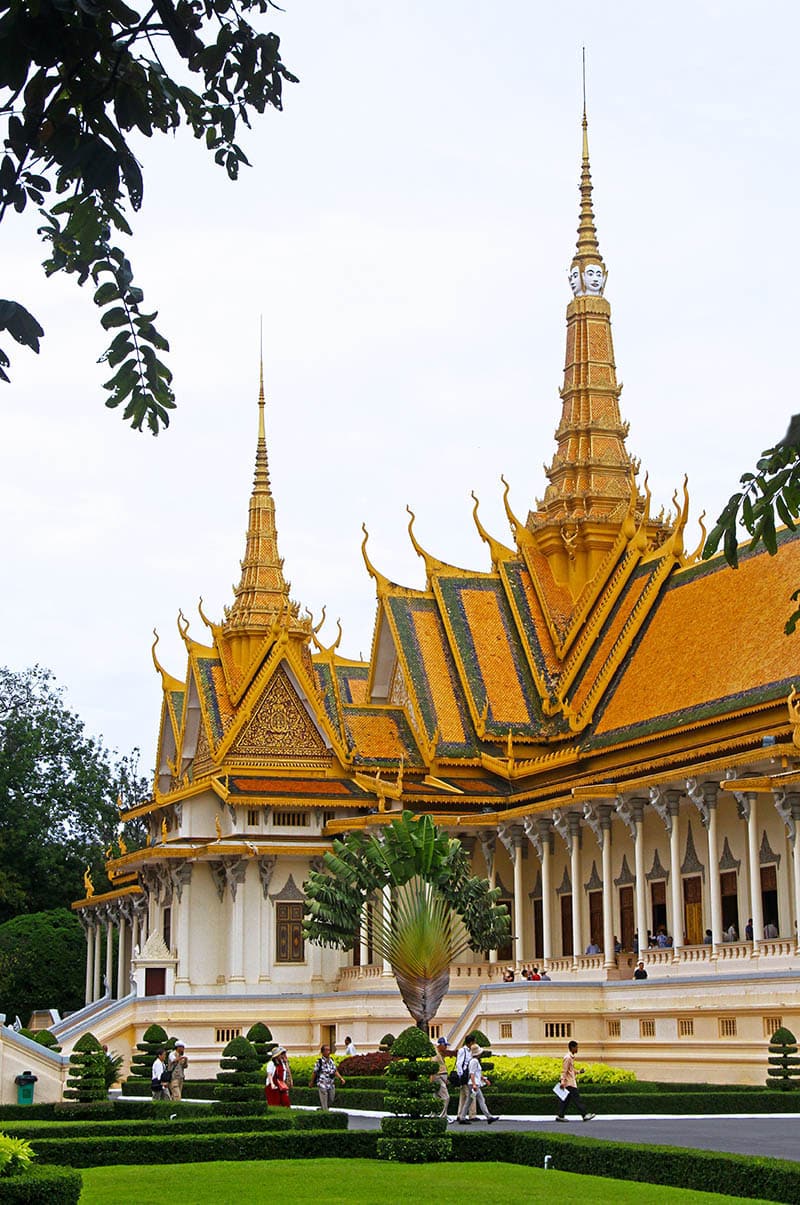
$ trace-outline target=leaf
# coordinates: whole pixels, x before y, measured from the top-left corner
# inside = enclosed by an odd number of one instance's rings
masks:
[[[125,325],[129,322],[127,310],[122,307],[116,307],[102,316],[101,323],[104,329],[109,329]]]

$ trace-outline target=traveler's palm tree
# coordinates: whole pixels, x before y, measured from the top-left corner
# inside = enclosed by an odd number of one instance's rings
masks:
[[[333,842],[333,851],[324,855],[325,870],[312,871],[306,883],[304,934],[313,943],[347,950],[353,947],[360,933],[369,930],[374,954],[390,962],[406,1007],[418,1025],[425,1028],[436,1013],[449,984],[450,963],[467,949],[478,950],[494,949],[506,941],[511,927],[506,907],[497,904],[500,891],[489,886],[488,880],[472,875],[469,860],[459,841],[437,830],[430,818],[407,812],[375,834],[355,832]],[[369,909],[372,896],[389,888],[391,905]]]

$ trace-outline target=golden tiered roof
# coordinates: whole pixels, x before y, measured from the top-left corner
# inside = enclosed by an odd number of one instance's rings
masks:
[[[370,661],[346,659],[335,644],[325,648],[291,596],[283,572],[268,468],[262,369],[255,473],[240,582],[221,625],[200,614],[211,635],[206,643],[190,639],[188,621],[178,619],[188,658],[184,678],[171,676],[153,656],[162,679],[163,703],[155,798],[139,811],[163,808],[210,790],[227,806],[316,806],[341,810],[330,831],[380,819],[393,806],[430,811],[443,822],[493,824],[500,816],[552,805],[601,783],[607,792],[670,766],[686,768],[743,758],[769,735],[781,742],[790,730],[784,702],[792,681],[800,678],[800,645],[780,634],[788,600],[800,572],[800,536],[782,535],[777,557],[745,553],[737,575],[718,558],[704,565],[683,547],[689,500],[685,484],[666,519],[651,516],[648,485],[637,486],[638,466],[626,449],[628,427],[620,413],[604,262],[600,254],[593,208],[586,119],[584,113],[578,242],[569,273],[574,295],[567,308],[567,345],[560,420],[545,495],[523,524],[513,511],[508,483],[503,494],[511,535],[505,543],[482,527],[477,499],[472,516],[491,560],[484,570],[461,569],[429,553],[418,540],[412,514],[408,534],[425,567],[424,589],[401,587],[375,568],[363,542],[363,556],[378,598]],[[120,873],[142,856],[158,856],[154,849],[119,861]]]

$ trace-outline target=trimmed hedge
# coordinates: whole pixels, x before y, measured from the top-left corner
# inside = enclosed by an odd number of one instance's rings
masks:
[[[309,1129],[295,1132],[272,1133],[263,1131],[219,1134],[169,1134],[152,1137],[102,1137],[65,1139],[36,1138],[32,1144],[40,1164],[72,1165],[85,1168],[118,1164],[153,1164],[298,1158],[375,1158],[378,1135],[376,1131],[337,1131]]]
[[[239,1133],[244,1128],[248,1131],[280,1132],[290,1130],[348,1130],[348,1114],[341,1112],[295,1112],[288,1110],[271,1110],[265,1115],[248,1117],[244,1126],[241,1119],[210,1116],[207,1110],[202,1118],[170,1121],[166,1120],[150,1119],[108,1122],[83,1122],[53,1123],[43,1127],[26,1126],[22,1123],[12,1123],[5,1128],[10,1136],[25,1138],[29,1140],[59,1138],[124,1136],[139,1137],[161,1136],[169,1134],[224,1133]]]
[[[548,1133],[524,1132],[473,1133],[452,1135],[453,1161],[496,1161],[541,1167],[546,1153],[552,1155],[552,1167],[556,1170],[691,1189],[712,1193],[782,1202],[798,1201],[798,1165],[788,1161],[720,1152],[634,1144]]]
[[[37,1167],[25,1173],[0,1178],[0,1205],[77,1205],[82,1191],[82,1178],[79,1172],[69,1167]]]

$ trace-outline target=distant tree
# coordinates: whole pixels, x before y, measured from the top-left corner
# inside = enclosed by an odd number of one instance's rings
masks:
[[[99,893],[105,880],[105,851],[114,845],[118,827],[117,799],[144,798],[148,792],[148,782],[137,773],[137,752],[126,758],[110,753],[99,740],[86,736],[83,722],[64,704],[63,693],[48,670],[36,667],[19,673],[0,667],[0,923],[22,912],[40,912],[66,905],[83,894],[83,873],[89,865],[95,890]],[[125,837],[134,846],[138,840],[136,832]]]
[[[297,81],[281,62],[278,36],[257,30],[245,17],[268,12],[272,0],[152,0],[5,0],[0,25],[0,119],[4,119],[5,152],[0,163],[0,221],[35,204],[41,219],[39,233],[49,250],[43,266],[48,276],[61,271],[75,276],[81,285],[91,278],[103,328],[116,333],[101,359],[114,371],[105,385],[108,407],[124,406],[123,418],[140,431],[145,423],[154,434],[167,425],[174,403],[170,371],[158,355],[170,347],[154,325],[157,313],[145,311],[143,290],[133,284],[133,269],[119,242],[131,233],[126,210],[139,211],[145,183],[130,137],[189,128],[234,181],[247,159],[237,140],[254,115],[281,108],[283,80]],[[0,330],[37,352],[44,331],[19,301],[0,301]],[[0,380],[7,380],[8,355],[0,349]]]
[[[739,524],[751,536],[750,549],[763,545],[770,555],[775,555],[778,547],[777,525],[782,523],[792,531],[796,529],[800,511],[800,415],[794,415],[783,439],[763,452],[756,465],[756,471],[743,474],[740,479],[741,489],[732,495],[724,507],[708,537],[703,552],[703,558],[707,559],[715,554],[722,541],[724,559],[734,568],[738,568],[739,550]],[[800,619],[800,604],[788,618],[784,629],[787,636],[794,632]],[[800,588],[790,596],[794,604],[800,603]]]
[[[18,916],[0,925],[0,1011],[11,1019],[18,1015],[25,1024],[35,1009],[56,1008],[61,1012],[72,1011],[84,1004],[86,941],[82,928],[75,915],[64,907],[50,911]]]

